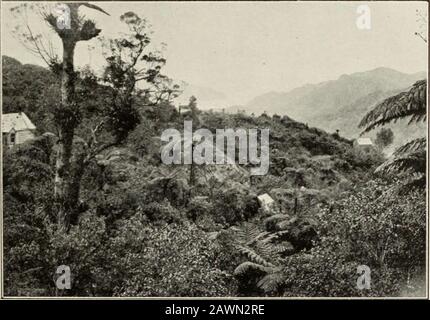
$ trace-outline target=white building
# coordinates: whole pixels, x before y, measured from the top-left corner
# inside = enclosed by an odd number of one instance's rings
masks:
[[[16,144],[20,144],[26,141],[35,137],[35,133],[36,127],[27,116],[24,112],[20,112],[16,113],[1,114],[2,141],[4,147],[10,148]]]
[[[274,201],[272,197],[266,193],[265,194],[259,195],[257,198],[260,205],[263,209],[265,211],[270,211],[271,207],[274,205]]]
[[[369,150],[374,147],[374,145],[371,139],[367,137],[363,137],[365,138],[359,138],[354,141],[354,147],[359,148],[365,150]]]

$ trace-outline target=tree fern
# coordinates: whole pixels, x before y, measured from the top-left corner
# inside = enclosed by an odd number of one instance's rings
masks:
[[[242,227],[243,228],[237,229],[237,236],[236,238],[238,243],[246,245],[248,245],[255,241],[255,239],[259,236],[261,232],[259,228],[255,225],[248,223],[244,223]]]
[[[269,267],[273,267],[274,265],[262,257],[262,255],[261,255],[253,250],[253,249],[245,247],[238,245],[237,247],[239,251],[243,254],[247,256],[247,258],[253,262],[257,263],[263,266]]]
[[[394,122],[400,119],[410,117],[409,124],[426,120],[427,112],[427,98],[426,94],[427,84],[427,80],[420,80],[415,83],[410,90],[400,93],[385,100],[365,115],[358,126],[364,129],[362,134],[379,126]],[[392,157],[376,169],[377,172],[405,172],[414,174],[418,173],[426,175],[426,138],[424,137],[409,142],[397,149],[394,153]],[[412,178],[412,184],[418,185],[422,185],[422,175],[417,180]]]
[[[385,162],[376,169],[376,172],[383,172],[381,171],[390,172],[400,172],[417,173],[421,173],[426,174],[426,161],[427,159],[425,149],[416,151],[405,153],[393,157]]]
[[[410,152],[421,151],[425,151],[426,149],[427,139],[425,137],[421,138],[415,139],[405,144],[397,149],[394,154],[396,156],[400,156]]]
[[[276,271],[269,273],[263,277],[257,282],[257,286],[261,289],[266,293],[270,293],[278,291],[279,287],[284,283],[285,277],[281,269],[277,269]]]
[[[274,269],[271,267],[266,267],[259,264],[248,261],[241,263],[234,271],[234,275],[237,276],[242,276],[246,275],[251,271],[257,271],[261,272],[265,274],[269,273]]]
[[[249,260],[242,263],[234,270],[234,275],[242,279],[251,280],[260,289],[267,293],[275,292],[284,279],[282,269],[281,259],[279,254],[281,249],[279,245],[273,244],[271,240],[277,237],[273,233],[267,232],[261,232],[258,227],[249,223],[245,223],[241,229],[236,230],[237,236],[235,240],[235,246],[240,253]]]
[[[364,128],[362,134],[375,128],[403,118],[411,117],[409,123],[417,122],[426,120],[426,98],[427,100],[426,94],[427,80],[420,80],[415,83],[410,90],[395,95],[386,99],[372,110],[367,113],[361,121],[359,125],[360,128]]]

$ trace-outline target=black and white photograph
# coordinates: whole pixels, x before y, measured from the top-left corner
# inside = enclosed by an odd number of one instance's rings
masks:
[[[286,299],[428,299],[428,158],[427,151],[428,1],[90,1],[2,1],[1,6],[1,189],[1,299],[171,299],[238,299],[238,305],[230,310],[213,308],[221,314],[244,312],[239,299]],[[162,312],[197,317],[199,309],[173,307]],[[254,304],[250,312],[262,314]]]

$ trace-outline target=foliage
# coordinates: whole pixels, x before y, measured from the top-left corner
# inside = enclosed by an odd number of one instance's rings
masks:
[[[319,242],[309,251],[288,257],[288,266],[284,271],[287,276],[285,296],[397,296],[407,288],[409,279],[419,278],[425,269],[425,247],[426,219],[425,198],[422,192],[400,196],[398,192],[399,182],[393,185],[386,181],[377,180],[369,182],[363,189],[358,187],[332,206],[323,208],[319,216]],[[371,289],[359,291],[356,286],[358,265],[368,265],[371,270]]]
[[[271,244],[271,237],[267,237],[267,233],[261,231],[255,226],[251,224],[244,224],[242,228],[237,231],[234,243],[235,247],[242,256],[246,257],[245,261],[241,263],[235,268],[234,273],[239,282],[238,292],[246,296],[264,293],[276,293],[281,289],[280,285],[283,279],[281,264],[281,259],[277,254],[276,247]]]
[[[409,118],[409,124],[427,120],[427,98],[426,94],[427,86],[427,80],[422,80],[415,83],[409,91],[402,92],[385,100],[374,108],[363,117],[358,127],[364,128],[363,133],[371,130],[378,126],[384,125],[402,118]],[[378,171],[393,172],[392,171],[414,173],[418,172],[422,174],[416,179],[412,179],[412,184],[423,186],[422,177],[426,170],[426,153],[425,138],[421,138],[412,141],[402,146],[395,151],[394,156],[385,163],[378,167]]]
[[[384,148],[388,146],[393,142],[394,136],[394,135],[391,129],[389,128],[381,128],[376,135],[376,139],[375,141],[376,145],[380,147],[380,148]]]
[[[121,277],[124,281],[122,287],[116,288],[114,294],[123,296],[224,296],[232,294],[233,285],[231,276],[219,269],[218,254],[219,250],[216,245],[209,240],[205,234],[194,226],[189,224],[182,225],[172,224],[156,227],[146,225],[139,214],[121,225],[116,236],[112,240],[112,247],[109,249],[114,259],[112,269],[123,270]],[[124,252],[119,256],[117,252]]]
[[[344,157],[347,162],[354,168],[369,169],[374,169],[383,162],[384,158],[382,153],[378,150],[374,148],[368,150],[360,148],[351,148],[346,152]]]
[[[246,295],[323,296],[383,296],[420,295],[424,294],[423,277],[425,270],[426,205],[423,191],[404,193],[399,193],[403,186],[399,181],[389,178],[369,181],[365,186],[357,186],[349,191],[345,191],[341,198],[330,205],[321,205],[315,221],[311,222],[318,234],[311,238],[311,245],[306,247],[298,246],[292,237],[298,234],[297,240],[304,241],[307,230],[303,222],[310,218],[302,217],[292,218],[285,214],[275,214],[264,220],[266,231],[262,231],[254,224],[245,224],[231,240],[236,251],[247,259],[238,262],[234,273],[239,282],[239,293]],[[371,270],[371,290],[361,290],[357,289],[357,269],[358,265],[368,265]]]
[[[195,96],[180,113],[170,100],[179,94],[179,87],[160,72],[166,61],[158,50],[153,50],[147,21],[134,13],[126,12],[120,18],[130,32],[116,39],[102,39],[106,63],[102,77],[98,77],[89,67],[74,72],[75,87],[73,101],[77,124],[73,134],[71,159],[82,161],[86,170],[80,171],[78,195],[74,202],[80,211],[67,233],[58,228],[56,207],[53,203],[53,184],[59,127],[64,115],[59,104],[61,63],[52,59],[51,71],[36,66],[24,65],[9,57],[3,57],[4,102],[6,112],[26,111],[41,131],[53,131],[3,153],[4,226],[4,270],[6,295],[145,296],[382,296],[411,295],[418,292],[425,265],[425,198],[422,190],[405,190],[399,182],[404,176],[379,178],[373,171],[378,166],[390,172],[412,167],[413,182],[422,186],[425,181],[425,139],[414,140],[397,150],[393,159],[384,163],[380,150],[352,148],[352,141],[296,121],[288,117],[254,116],[198,111]],[[270,170],[268,175],[250,180],[247,165],[227,166],[199,166],[195,168],[195,184],[188,184],[189,166],[162,166],[159,155],[160,133],[165,128],[182,128],[184,119],[192,117],[196,126],[214,131],[220,128],[270,128]],[[422,120],[422,85],[420,81],[408,92],[386,102],[367,118],[376,126],[416,111],[421,115],[412,117],[413,122]],[[55,271],[60,264],[71,266],[73,288],[69,291],[56,290]],[[368,292],[356,289],[357,265],[367,264],[372,269],[372,287]],[[85,39],[100,32],[92,21],[78,25],[76,37]],[[266,192],[274,198],[275,204],[268,212],[261,209],[256,196]]]
[[[219,192],[213,201],[213,215],[216,222],[229,226],[249,219],[256,214],[258,209],[255,203],[255,195],[250,194],[249,190],[239,184],[234,184],[227,188],[219,191]]]
[[[370,111],[364,116],[359,125],[359,127],[363,128],[365,133],[377,127],[397,120],[401,118],[410,117],[409,123],[424,121],[426,120],[426,96],[427,80],[420,80],[414,84],[410,90],[391,97],[385,100]]]

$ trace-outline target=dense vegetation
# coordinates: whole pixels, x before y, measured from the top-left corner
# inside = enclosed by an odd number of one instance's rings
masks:
[[[135,91],[127,92],[125,109],[111,98],[124,93],[122,85],[107,85],[95,77],[89,69],[76,72],[76,90],[83,121],[76,128],[73,143],[75,155],[83,148],[82,140],[89,135],[88,128],[94,127],[102,116],[125,123],[110,122],[106,134],[122,138],[89,159],[79,181],[78,202],[68,230],[59,227],[53,189],[57,145],[54,102],[58,97],[59,79],[54,71],[20,63],[13,58],[3,57],[3,112],[24,111],[34,121],[40,132],[38,137],[3,152],[4,258],[4,286],[6,295],[158,296],[379,296],[424,295],[426,218],[425,190],[421,186],[404,188],[402,174],[374,172],[385,160],[378,147],[369,150],[353,147],[352,141],[296,121],[286,116],[255,116],[198,111],[198,100],[191,98],[188,108],[191,112],[180,113],[167,98],[151,103]],[[248,165],[166,166],[160,160],[160,133],[166,128],[182,129],[184,120],[191,117],[197,127],[214,131],[221,128],[270,128],[270,169],[267,175],[250,178]],[[55,285],[55,270],[60,265],[71,266],[72,284],[71,290],[58,290]],[[370,290],[357,289],[357,268],[367,264],[373,274]],[[263,208],[256,197],[267,192],[276,202],[268,208]],[[107,105],[115,115],[107,115],[100,111]],[[105,77],[110,75],[115,65],[109,63]],[[131,120],[126,116],[132,110]]]
[[[425,267],[425,197],[422,190],[396,196],[401,184],[394,178],[376,176],[372,170],[383,161],[377,150],[372,153],[353,148],[348,140],[305,125],[288,118],[252,117],[240,114],[230,115],[202,111],[199,115],[201,126],[212,130],[224,127],[238,128],[267,127],[271,129],[271,164],[269,175],[254,178],[251,186],[246,167],[202,166],[197,168],[197,184],[191,191],[189,184],[189,167],[184,165],[171,167],[160,164],[158,136],[164,127],[182,127],[184,118],[171,105],[143,110],[143,123],[137,126],[122,147],[111,150],[94,161],[82,181],[81,199],[82,215],[66,236],[57,230],[52,205],[53,137],[47,134],[4,153],[5,285],[8,295],[58,295],[53,278],[56,265],[65,264],[71,266],[73,277],[72,295],[216,296],[235,295],[277,295],[284,296],[319,295],[394,295],[415,290]],[[355,285],[357,264],[371,267],[374,284],[371,291],[359,291]],[[260,208],[255,196],[268,192],[278,204],[268,213]],[[38,81],[29,81],[25,86],[16,75],[13,83],[20,86],[24,97]],[[28,106],[41,105],[43,94],[28,100]],[[5,58],[4,68],[23,68],[19,63],[9,64]],[[43,118],[34,117],[37,127],[43,128]],[[18,106],[11,103],[7,107],[16,112]],[[46,71],[34,67],[34,75]],[[12,85],[5,76],[5,87]],[[31,116],[31,109],[23,109]]]

